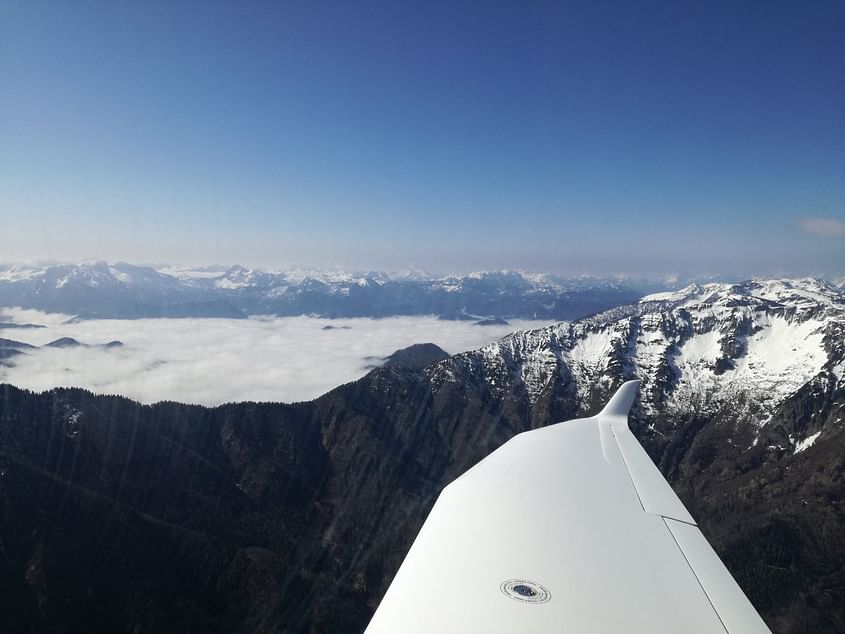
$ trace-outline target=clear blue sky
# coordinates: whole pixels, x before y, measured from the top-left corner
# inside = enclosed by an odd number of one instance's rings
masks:
[[[262,266],[335,266],[397,270],[412,266],[433,271],[510,268],[576,273],[609,271],[845,274],[845,2],[837,1],[791,2],[496,2],[154,2],[0,2],[0,260],[99,258],[140,262],[233,263]]]

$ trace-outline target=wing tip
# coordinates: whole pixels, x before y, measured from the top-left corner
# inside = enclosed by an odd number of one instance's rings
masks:
[[[627,417],[637,395],[640,383],[640,379],[635,379],[624,382],[617,390],[599,414],[599,416],[616,416]]]

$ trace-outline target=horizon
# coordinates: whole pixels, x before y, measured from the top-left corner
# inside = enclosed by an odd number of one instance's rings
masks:
[[[0,108],[0,217],[7,228],[0,236],[4,260],[243,262],[254,268],[479,270],[514,269],[605,275],[620,271],[648,274],[837,277],[845,270],[845,188],[837,167],[845,163],[845,93],[839,60],[845,58],[845,6],[719,2],[685,7],[655,0],[643,5],[570,3],[555,5],[429,3],[401,8],[373,0],[355,7],[260,3],[114,5],[103,1],[72,5],[8,2],[0,5],[0,77],[5,93]]]
[[[584,271],[557,272],[553,271],[521,268],[506,268],[447,270],[426,270],[418,267],[395,270],[372,268],[344,268],[339,266],[309,267],[304,266],[274,267],[253,266],[239,262],[228,263],[212,262],[193,264],[166,262],[145,262],[92,258],[90,259],[66,260],[50,259],[23,261],[0,261],[0,270],[15,267],[45,268],[63,266],[93,266],[102,263],[110,267],[123,264],[134,267],[152,269],[159,273],[178,278],[179,273],[202,272],[223,274],[233,269],[239,268],[247,271],[275,274],[302,273],[348,275],[353,276],[384,275],[391,279],[419,277],[426,279],[440,279],[452,277],[470,277],[487,274],[517,274],[525,277],[543,276],[561,280],[600,280],[629,281],[646,280],[692,284],[723,283],[732,284],[747,281],[815,279],[827,282],[835,286],[845,283],[845,268],[829,274],[821,273],[804,274],[791,272],[775,274],[752,274],[748,275],[710,272],[694,273],[683,271],[638,272],[634,271],[609,271],[604,273]]]

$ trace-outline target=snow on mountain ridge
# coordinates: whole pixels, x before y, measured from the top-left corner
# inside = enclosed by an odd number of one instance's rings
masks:
[[[129,284],[142,271],[155,271],[159,277],[166,277],[193,286],[211,284],[220,288],[232,290],[250,287],[296,285],[311,282],[333,285],[356,285],[363,286],[391,281],[423,281],[452,291],[467,282],[489,282],[514,285],[532,289],[553,291],[558,293],[585,286],[593,287],[602,286],[609,288],[651,286],[674,286],[681,281],[678,276],[658,276],[641,279],[628,275],[589,276],[585,275],[567,276],[521,270],[507,270],[475,271],[465,275],[429,275],[419,271],[392,273],[377,271],[346,271],[338,269],[321,270],[293,268],[289,269],[265,270],[243,267],[238,265],[193,267],[181,266],[141,266],[119,263],[112,265],[102,261],[88,261],[80,263],[18,264],[0,264],[0,282],[14,282],[34,279],[52,270],[65,270],[69,282],[82,279],[101,281],[99,276],[104,276]],[[642,301],[674,301],[693,292],[716,291],[729,287],[738,287],[742,284],[691,284],[685,288],[646,296]],[[836,285],[808,278],[804,280],[773,280],[766,284],[779,283],[785,288],[790,283],[799,283],[794,287],[806,293],[814,291],[823,296],[829,296],[830,289],[839,290]]]
[[[763,301],[784,306],[795,313],[833,310],[842,304],[843,290],[816,280],[753,281],[733,285],[714,283],[692,285],[682,290],[648,296],[639,304],[629,304],[643,293],[663,287],[661,281],[624,281],[620,278],[563,277],[547,274],[505,270],[419,279],[379,272],[310,271],[303,269],[265,271],[238,266],[189,268],[136,266],[123,263],[88,262],[80,264],[48,264],[45,268],[12,266],[0,267],[0,304],[80,315],[82,319],[169,316],[240,317],[261,314],[291,315],[308,314],[381,317],[399,314],[435,314],[447,319],[491,317],[560,320],[592,315],[591,324],[650,312],[656,303],[665,308],[708,304],[711,320],[737,306]]]
[[[695,285],[674,293],[663,293],[645,297],[641,303],[570,323],[563,322],[538,330],[514,333],[480,350],[449,359],[429,369],[435,382],[449,379],[449,365],[479,363],[477,373],[494,392],[511,389],[524,390],[532,404],[551,392],[550,383],[557,382],[558,388],[573,383],[584,413],[591,408],[593,391],[634,377],[642,380],[641,405],[646,413],[705,411],[712,413],[729,406],[762,428],[780,403],[813,380],[825,376],[845,387],[845,303],[840,290],[815,280],[759,280],[736,285],[719,284]]]
[[[718,303],[725,304],[750,297],[779,303],[835,305],[845,303],[845,295],[842,290],[830,283],[813,278],[753,280],[736,284],[713,283],[704,285],[692,284],[680,290],[647,295],[640,299],[641,304],[660,302],[689,306],[699,303]]]
[[[46,267],[22,264],[7,265],[4,269],[0,264],[0,282],[14,283],[33,280],[44,274]]]

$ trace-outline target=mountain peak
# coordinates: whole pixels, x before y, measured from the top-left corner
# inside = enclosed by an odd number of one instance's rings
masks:
[[[403,367],[409,369],[421,369],[430,365],[449,358],[449,354],[437,345],[432,343],[423,343],[412,345],[396,351],[385,359],[384,367]]]

